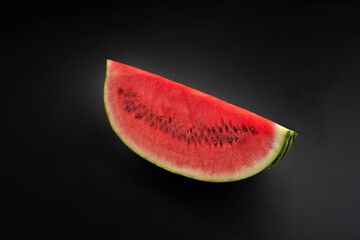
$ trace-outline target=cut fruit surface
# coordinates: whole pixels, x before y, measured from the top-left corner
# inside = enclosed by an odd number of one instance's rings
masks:
[[[114,131],[126,145],[139,155],[157,165],[172,172],[203,181],[224,182],[244,179],[268,169],[281,160],[292,144],[297,135],[296,133],[271,121],[246,110],[223,101],[207,94],[131,66],[108,60],[106,77],[104,89],[104,101],[108,118]]]

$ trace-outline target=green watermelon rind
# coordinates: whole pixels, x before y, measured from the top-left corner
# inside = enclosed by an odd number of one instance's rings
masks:
[[[288,152],[296,138],[298,134],[296,132],[289,130],[288,130],[285,135],[282,147],[280,151],[274,159],[275,160],[271,161],[269,165],[257,174],[259,174],[268,170],[274,166],[281,161],[287,152]]]
[[[268,162],[268,164],[264,166],[256,172],[250,174],[244,177],[238,177],[236,176],[228,178],[216,178],[196,176],[180,171],[170,168],[159,163],[154,159],[152,159],[146,156],[134,145],[130,144],[119,132],[115,125],[114,121],[113,121],[109,110],[106,105],[108,105],[106,95],[107,97],[106,88],[109,74],[106,70],[106,75],[104,87],[104,102],[106,114],[112,128],[116,134],[122,141],[122,142],[134,152],[141,157],[155,165],[166,170],[170,172],[190,178],[201,181],[210,182],[230,182],[242,180],[256,175],[266,171],[273,167],[275,165],[283,158],[290,148],[294,141],[297,136],[297,132],[286,129],[285,133],[282,126],[279,134],[283,134],[284,136],[281,144],[278,146],[276,148],[271,155],[266,157],[262,162]],[[108,59],[107,66],[110,62]],[[273,159],[270,162],[269,159]]]

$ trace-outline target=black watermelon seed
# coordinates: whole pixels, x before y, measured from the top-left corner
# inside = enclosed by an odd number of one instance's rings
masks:
[[[159,119],[161,122],[163,118],[161,115]]]
[[[146,109],[145,113],[148,113],[149,111],[149,109]]]
[[[222,147],[223,143],[222,140],[220,140],[220,144]]]
[[[232,138],[228,138],[227,140],[229,144],[230,143],[232,142]]]
[[[245,132],[247,132],[247,128],[244,127],[243,130]]]
[[[137,107],[141,108],[142,106],[142,104],[141,104]]]
[[[228,131],[228,127],[226,123],[225,126],[225,130]]]
[[[239,130],[235,127],[233,127],[234,132],[237,133],[238,131]]]
[[[170,116],[169,121],[170,124],[172,122],[172,118]]]
[[[223,130],[220,126],[219,129],[219,130],[221,134]]]
[[[135,107],[133,108],[134,112],[137,108]]]
[[[163,124],[160,125],[160,130],[162,130],[163,126]]]
[[[217,146],[217,141],[215,141],[217,140],[213,141],[214,145]]]
[[[119,91],[120,96],[123,92],[123,90],[121,88]]]
[[[136,93],[132,93],[132,96],[135,97],[136,97]]]
[[[130,106],[126,105],[125,109],[126,111],[129,107]]]
[[[208,133],[212,132],[210,131],[212,130],[208,129]]]
[[[151,125],[152,127],[154,124],[154,122],[152,122]]]
[[[153,118],[153,113],[152,114],[151,112],[150,117]]]
[[[190,144],[190,140],[191,139],[187,138],[187,143]]]
[[[238,140],[238,137],[235,137],[235,142],[238,142],[239,138]]]
[[[139,114],[135,114],[137,115],[134,117],[138,118],[139,116]]]
[[[189,131],[190,131],[191,134],[192,132],[192,128],[191,127]]]
[[[168,131],[168,128],[165,128],[165,133],[169,132]]]
[[[212,127],[212,132],[215,132],[215,127]]]
[[[129,113],[131,110],[131,108],[130,108],[127,109]]]
[[[254,130],[251,126],[250,130],[253,134]]]
[[[146,121],[150,120],[149,119],[149,117],[146,117]]]
[[[205,142],[208,142],[208,138],[205,138]]]
[[[143,114],[140,114],[141,119],[143,116]]]

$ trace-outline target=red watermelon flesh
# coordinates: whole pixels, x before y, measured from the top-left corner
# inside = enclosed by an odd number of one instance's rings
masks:
[[[279,161],[286,154],[297,134],[271,121],[246,110],[223,101],[207,94],[134,67],[108,60],[106,78],[104,90],[104,98],[107,115],[113,129],[126,145],[139,155],[153,163],[172,172],[196,179],[206,181],[222,182],[239,180],[252,176],[269,168]]]

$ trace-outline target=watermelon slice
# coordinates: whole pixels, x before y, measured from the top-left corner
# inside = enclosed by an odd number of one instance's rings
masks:
[[[292,144],[297,135],[294,131],[289,130],[269,120],[248,111],[196,90],[134,67],[108,60],[106,77],[104,89],[104,102],[109,121],[114,131],[126,145],[139,155],[158,166],[178,174],[199,180],[215,182],[224,182],[244,179],[268,169],[281,160]]]

